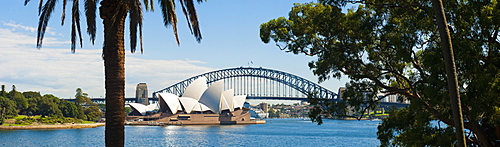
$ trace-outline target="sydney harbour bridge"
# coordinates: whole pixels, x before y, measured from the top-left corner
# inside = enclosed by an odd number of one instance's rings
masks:
[[[247,99],[285,100],[307,101],[307,96],[313,92],[317,98],[322,98],[334,101],[339,101],[340,99],[338,94],[315,83],[296,75],[276,70],[259,67],[260,68],[248,67],[239,67],[237,68],[231,68],[213,71],[194,76],[172,85],[158,91],[154,91],[148,101],[155,103],[159,99],[155,96],[159,93],[166,92],[181,96],[187,86],[196,79],[200,77],[206,77],[208,85],[220,80],[224,80],[224,90],[230,89],[234,89],[235,95],[247,95]],[[93,98],[91,100],[97,103],[105,103],[105,98]],[[405,105],[398,102],[381,102],[381,104],[396,105]],[[136,102],[136,98],[125,98],[126,103],[132,103]]]
[[[248,99],[263,99],[286,100],[304,100],[309,92],[316,92],[318,97],[329,99],[336,99],[338,95],[335,93],[315,83],[308,80],[292,74],[276,70],[263,68],[242,67],[238,68],[223,69],[202,74],[192,77],[180,82],[158,91],[153,92],[153,98],[157,93],[166,92],[181,95],[184,91],[184,90],[191,82],[200,77],[206,77],[208,85],[220,80],[224,80],[224,90],[230,89],[234,89],[236,95],[247,95]]]

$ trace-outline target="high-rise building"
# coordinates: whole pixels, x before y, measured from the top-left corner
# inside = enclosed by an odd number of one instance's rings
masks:
[[[266,102],[262,102],[261,104],[260,102],[260,109],[264,111],[266,114],[268,111],[268,104]]]
[[[346,88],[347,87],[340,87],[338,91],[338,95],[337,99],[342,99],[343,97],[343,93],[345,92]]]
[[[145,105],[149,105],[148,96],[148,91],[146,83],[139,83],[136,88],[136,99],[137,103],[141,103]]]

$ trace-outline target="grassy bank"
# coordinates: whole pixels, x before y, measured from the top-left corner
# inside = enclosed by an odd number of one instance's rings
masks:
[[[58,117],[38,116],[32,116],[20,115],[13,118],[5,120],[4,124],[0,125],[0,130],[6,130],[29,129],[69,129],[88,128],[92,128],[106,125],[103,123],[97,123],[90,121],[83,121],[79,119],[71,118]]]
[[[41,124],[37,125],[30,125],[18,126],[14,125],[10,126],[10,123],[8,127],[7,125],[0,126],[0,130],[34,130],[53,129],[76,129],[89,128],[93,128],[103,126],[105,126],[105,123],[93,123],[89,124],[63,124],[45,125]]]

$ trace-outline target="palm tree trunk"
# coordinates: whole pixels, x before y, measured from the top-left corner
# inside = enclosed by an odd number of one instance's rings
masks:
[[[457,147],[464,147],[466,143],[465,141],[464,126],[463,117],[461,107],[460,96],[458,88],[458,81],[456,71],[456,67],[455,63],[453,50],[452,43],[444,11],[443,5],[441,0],[433,0],[432,2],[436,17],[438,27],[440,34],[442,48],[447,76],[447,81],[449,90],[450,98],[450,102],[452,107],[452,111],[457,142]]]
[[[106,115],[105,140],[106,146],[124,146],[124,119],[125,121],[124,104],[125,71],[124,64],[125,59],[124,42],[124,23],[127,12],[127,5],[122,3],[120,0],[101,0],[100,16],[103,20],[104,28],[104,38],[103,55],[105,70],[106,107]]]

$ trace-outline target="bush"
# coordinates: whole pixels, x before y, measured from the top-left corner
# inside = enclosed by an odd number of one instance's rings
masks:
[[[58,117],[40,116],[29,117],[20,115],[14,118],[15,120],[14,124],[10,124],[13,125],[30,125],[36,122],[43,124],[55,124],[74,123],[80,123],[84,122],[80,119],[74,118]],[[2,118],[0,118],[0,125],[4,124],[6,120]]]
[[[26,117],[21,120],[28,124],[31,124],[37,121],[35,118],[30,117]]]

